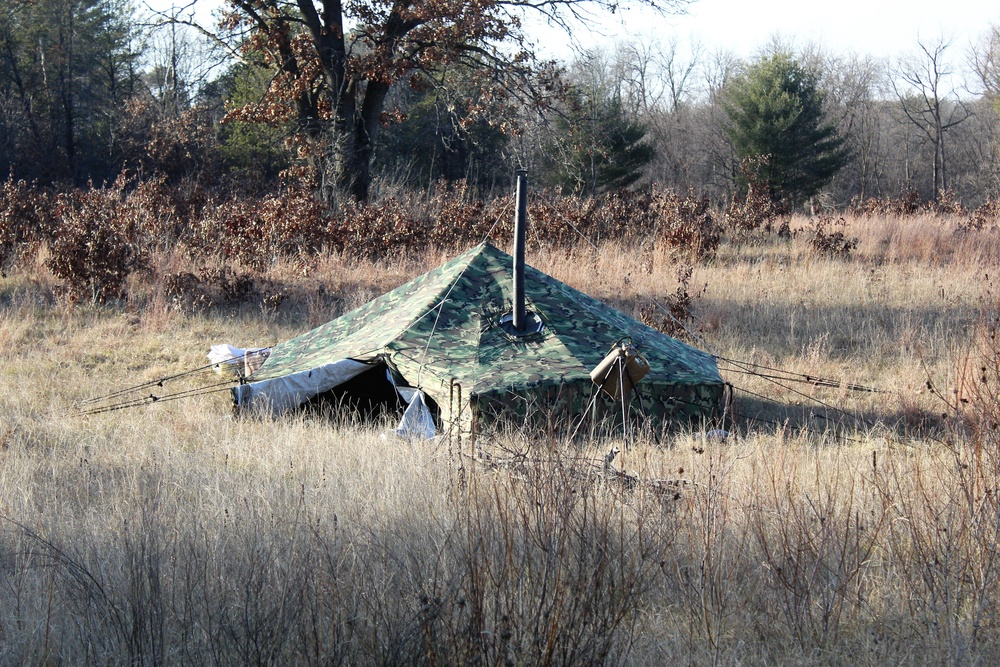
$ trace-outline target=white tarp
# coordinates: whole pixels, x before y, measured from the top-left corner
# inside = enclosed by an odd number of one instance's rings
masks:
[[[314,396],[330,390],[373,367],[369,364],[347,358],[308,370],[276,378],[240,385],[235,392],[238,408],[247,411],[262,411],[277,415],[301,405]],[[426,404],[424,393],[417,388],[398,386],[387,368],[386,378],[408,405],[394,433],[399,436],[410,439],[432,439],[437,434],[433,416]],[[213,345],[210,359],[217,363],[235,363],[230,359],[245,354],[243,350],[227,345]]]
[[[316,395],[332,389],[365,371],[372,369],[371,365],[349,359],[344,359],[317,367],[312,369],[276,378],[254,382],[236,387],[237,403],[240,409],[269,411],[276,415],[299,406]]]
[[[398,436],[410,439],[432,439],[437,434],[433,416],[426,404],[424,392],[416,388],[400,386],[395,381],[391,373],[387,369],[386,378],[394,387],[399,395],[408,405],[397,427],[393,432]]]
[[[435,423],[432,415],[424,400],[424,393],[420,390],[402,387],[396,387],[400,394],[409,404],[394,433],[399,436],[411,439],[420,439],[425,440],[434,438],[436,433]]]

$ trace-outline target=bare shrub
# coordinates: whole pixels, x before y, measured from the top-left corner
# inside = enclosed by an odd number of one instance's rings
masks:
[[[466,244],[473,238],[482,239],[483,231],[485,203],[481,200],[468,201],[465,196],[465,188],[461,187],[457,192],[437,192],[432,203],[432,207],[429,213],[434,222],[428,238],[430,244],[440,248],[453,248]]]
[[[474,478],[467,495],[458,502],[458,547],[464,605],[458,607],[460,623],[441,624],[447,617],[438,614],[441,631],[450,626],[462,628],[460,651],[451,654],[446,662],[481,662],[485,664],[601,664],[627,648],[643,605],[660,574],[660,564],[673,539],[672,517],[662,504],[671,502],[656,496],[621,497],[586,471],[586,467],[558,455],[528,464],[509,480],[486,476]]]
[[[957,393],[951,406],[961,418],[962,425],[977,456],[988,457],[989,466],[1000,466],[1000,301],[996,300],[996,296],[987,291],[985,307],[977,324],[969,350],[961,364],[957,381]]]
[[[123,200],[123,214],[132,217],[136,237],[135,241],[147,250],[168,250],[188,235],[190,219],[180,214],[177,208],[177,189],[167,185],[165,177],[158,176],[147,180],[130,180],[123,183],[124,187],[121,193]]]
[[[410,210],[402,202],[391,198],[376,204],[362,203],[347,203],[328,224],[326,237],[331,248],[362,258],[373,259],[389,256],[408,248],[417,249],[425,246],[428,232],[411,214]]]
[[[142,497],[130,520],[82,523],[63,528],[54,523],[40,529],[7,520],[0,532],[0,557],[11,577],[3,599],[25,599],[3,613],[4,620],[41,622],[51,633],[24,633],[18,653],[24,659],[47,656],[49,636],[59,637],[58,655],[69,662],[97,661],[106,664],[159,664],[171,656],[187,663],[292,664],[602,664],[626,654],[675,532],[667,499],[637,491],[626,493],[593,475],[591,464],[556,455],[527,462],[512,474],[474,473],[464,490],[454,489],[438,515],[344,525],[304,498],[244,499],[214,516],[177,517],[160,504],[165,471],[153,468],[135,476]],[[10,648],[0,650],[0,657],[11,658]]]
[[[188,271],[172,273],[165,276],[163,283],[164,296],[168,299],[174,308],[185,310],[200,306],[206,306],[210,304],[201,278],[193,273]]]
[[[859,242],[858,238],[849,237],[845,234],[846,220],[842,217],[834,219],[832,216],[821,215],[813,220],[809,242],[809,247],[815,253],[831,257],[848,258]],[[835,231],[830,231],[838,227]]]
[[[699,443],[691,448],[693,457],[702,459],[705,473],[702,480],[678,504],[675,518],[676,534],[672,548],[662,555],[660,579],[656,597],[666,609],[674,610],[682,620],[675,631],[681,646],[680,655],[700,656],[692,661],[701,664],[726,664],[741,631],[763,637],[752,620],[771,602],[762,593],[757,572],[758,555],[754,550],[753,534],[746,527],[746,509],[736,502],[738,454],[727,448],[712,452]],[[675,660],[659,660],[668,664]],[[689,474],[682,468],[679,474]]]
[[[145,215],[140,203],[126,196],[127,179],[123,173],[110,187],[74,191],[59,195],[56,200],[56,214],[59,220],[46,264],[56,277],[62,280],[62,293],[72,302],[85,301],[99,302],[125,296],[126,280],[131,272],[146,266],[146,255],[139,234]]]
[[[927,386],[942,401],[949,428],[934,456],[892,456],[873,469],[873,479],[888,511],[886,543],[902,588],[889,603],[897,605],[909,631],[909,639],[931,661],[943,664],[963,664],[974,662],[1000,638],[993,620],[1000,612],[1000,494],[1000,397],[1000,342],[997,337],[1000,309],[989,293],[975,335],[955,377],[955,390],[942,395],[930,381]]]
[[[657,197],[652,191],[645,189],[640,191],[619,190],[608,193],[604,198],[596,198],[590,203],[591,213],[596,219],[596,236],[600,239],[632,240],[647,237],[652,234],[660,220],[655,205]]]
[[[610,240],[628,243],[660,243],[675,253],[701,260],[712,255],[721,241],[721,230],[712,216],[707,198],[692,195],[682,196],[670,191],[658,192],[647,191],[617,191],[599,197],[581,198],[542,193],[533,196],[529,203],[529,233],[534,243],[559,248],[570,248],[582,242],[598,244]],[[511,232],[509,225],[502,224],[495,229],[494,237],[506,242]]]
[[[400,199],[391,197],[375,203],[341,203],[336,211],[330,212],[304,188],[291,188],[277,195],[258,200],[246,198],[220,204],[190,203],[187,196],[176,196],[172,202],[175,225],[187,215],[195,217],[189,233],[180,228],[160,234],[175,237],[191,248],[194,255],[203,258],[219,256],[236,261],[257,274],[281,259],[296,258],[305,264],[323,248],[347,253],[360,259],[375,260],[432,247],[453,248],[489,240],[506,247],[513,231],[513,210],[508,197],[489,201],[469,200],[464,188],[438,188],[425,198]],[[612,239],[622,241],[658,239],[675,252],[698,258],[710,257],[721,241],[721,232],[710,211],[707,199],[666,193],[620,191],[596,198],[569,197],[542,191],[529,197],[529,247],[571,248],[585,240],[597,243]]]
[[[0,268],[8,267],[20,257],[33,251],[41,240],[49,238],[52,232],[53,222],[52,204],[50,198],[35,186],[10,176],[0,187]]]
[[[914,215],[921,210],[919,191],[911,190],[896,198],[886,197],[882,198],[876,197],[870,197],[865,199],[853,198],[848,209],[850,215],[862,217],[902,217]]]
[[[148,140],[141,154],[143,162],[150,173],[154,173],[175,182],[184,176],[192,176],[202,180],[215,180],[220,170],[220,163],[216,145],[214,120],[204,107],[195,107],[183,111],[177,118],[159,118],[150,123]]]
[[[563,248],[580,241],[584,237],[595,243],[602,241],[602,219],[595,215],[593,200],[561,196],[546,192],[531,197],[528,202],[529,236],[529,244],[536,248],[540,245]],[[499,234],[501,239],[510,239],[513,232],[513,210],[509,222],[497,228],[495,234]]]
[[[789,479],[800,479],[787,469],[795,463],[786,460],[762,463],[761,485],[755,491],[760,510],[751,513],[750,528],[765,567],[762,574],[770,604],[762,605],[762,627],[767,635],[780,628],[780,634],[792,638],[802,651],[825,650],[836,645],[864,613],[865,578],[869,576],[872,558],[881,545],[888,507],[880,502],[866,503],[864,492],[855,476],[839,471],[831,471],[823,488],[808,492]]]
[[[115,525],[110,542],[92,543],[84,550],[77,541],[42,534],[19,523],[16,541],[23,567],[43,565],[52,575],[48,597],[66,610],[66,618],[49,613],[46,621],[60,638],[58,646],[33,647],[40,656],[55,648],[61,657],[76,663],[99,655],[102,662],[124,664],[162,664],[170,654],[198,663],[207,661],[272,664],[299,652],[288,647],[296,637],[311,573],[318,565],[315,552],[301,545],[308,535],[296,521],[276,527],[246,511],[241,518],[249,525],[224,527],[208,542],[198,540],[209,533],[169,531],[173,520],[156,507],[155,496],[145,498],[136,521]],[[208,527],[196,520],[194,527],[204,532]]]
[[[951,452],[942,452],[940,463],[928,457],[889,456],[875,472],[874,482],[888,511],[884,544],[895,571],[898,588],[887,590],[893,596],[885,602],[896,611],[897,632],[930,662],[945,664],[974,663],[985,647],[996,646],[996,628],[990,621],[1000,610],[997,605],[1000,559],[997,537],[1000,532],[1000,508],[995,491],[999,482],[995,453],[983,457],[963,446]]]
[[[689,256],[694,259],[704,259],[713,256],[722,242],[722,230],[713,217],[707,196],[696,197],[692,192],[685,196],[681,196],[671,191],[658,194],[653,203],[654,210],[659,214],[657,241],[675,253]]]
[[[954,190],[948,189],[940,192],[935,200],[928,202],[926,206],[927,211],[933,214],[943,217],[963,217],[969,214],[968,209],[962,204]]]
[[[326,206],[304,187],[296,187],[259,200],[246,198],[206,207],[198,231],[191,243],[201,256],[221,256],[239,263],[251,270],[260,272],[280,258],[289,257],[305,258],[321,249],[325,240]]]
[[[978,207],[970,214],[967,221],[959,225],[958,232],[970,232],[981,231],[992,228],[995,229],[1000,221],[1000,200],[990,198]]]
[[[259,290],[256,279],[251,275],[234,271],[223,265],[218,267],[210,268],[203,270],[201,276],[201,281],[205,288],[213,290],[218,303],[237,304],[249,301],[259,294]]]
[[[238,305],[255,301],[259,298],[266,308],[276,309],[288,297],[284,291],[274,285],[272,281],[236,271],[224,266],[202,268],[197,275],[188,271],[168,274],[164,280],[164,295],[176,309],[188,310],[221,305]]]
[[[645,324],[671,336],[681,338],[690,339],[689,332],[695,320],[692,307],[696,299],[703,295],[706,289],[707,285],[693,295],[690,290],[690,282],[693,272],[692,266],[682,266],[677,269],[677,276],[678,285],[674,293],[667,297],[665,306],[668,314],[664,314],[656,303],[650,302],[640,310],[640,320]]]
[[[757,168],[752,164],[752,160],[762,160],[766,158],[746,158],[740,168],[745,181],[747,190],[745,195],[741,201],[734,200],[727,206],[724,219],[736,243],[745,243],[754,240],[760,232],[771,233],[775,220],[789,214],[788,203],[773,200],[770,185],[757,176]]]

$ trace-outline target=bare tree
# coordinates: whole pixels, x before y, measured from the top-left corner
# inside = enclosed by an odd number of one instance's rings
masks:
[[[975,75],[978,88],[975,92],[981,96],[976,104],[979,121],[976,131],[970,132],[971,144],[969,148],[973,155],[973,162],[979,166],[979,177],[983,196],[996,195],[1000,190],[1000,26],[995,25],[990,27],[981,40],[970,49],[968,61]]]
[[[675,113],[682,103],[690,97],[702,52],[701,45],[695,41],[685,53],[677,37],[671,37],[667,42],[657,41],[629,41],[618,44],[615,55],[615,70],[621,84],[623,101],[627,101],[629,109],[638,116],[658,112]]]
[[[971,49],[969,59],[973,70],[977,76],[982,93],[996,101],[1000,99],[1000,26],[991,26],[986,34],[977,45]]]
[[[222,51],[217,43],[195,29],[190,24],[194,17],[195,0],[188,0],[187,4],[153,12],[145,26],[148,38],[146,73],[144,79],[151,96],[155,101],[162,118],[176,118],[188,108],[200,89],[216,75],[228,58],[228,54]]]
[[[698,126],[700,117],[697,108],[698,76],[701,72],[703,53],[701,45],[695,41],[684,49],[675,38],[667,42],[658,44],[655,53],[655,71],[661,82],[657,104],[649,120],[650,127],[658,149],[656,176],[662,183],[678,189],[698,188],[703,177],[706,153],[700,143],[707,136]]]
[[[919,52],[915,56],[902,59],[897,66],[892,86],[899,103],[898,108],[908,122],[914,126],[932,149],[932,194],[936,198],[949,187],[947,138],[948,132],[969,118],[972,112],[958,95],[951,78],[954,74],[946,55],[952,42],[940,36],[930,44],[918,39]]]
[[[870,56],[824,56],[821,68],[823,73],[822,86],[827,93],[828,112],[835,122],[841,136],[845,137],[852,157],[848,165],[835,180],[838,191],[843,198],[856,197],[862,200],[881,191],[886,149],[883,134],[883,115],[880,110],[887,89],[886,66],[884,62]]]

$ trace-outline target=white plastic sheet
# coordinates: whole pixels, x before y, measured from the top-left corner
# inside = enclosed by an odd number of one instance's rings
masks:
[[[267,412],[276,415],[297,407],[318,394],[332,389],[365,371],[371,369],[372,365],[350,359],[344,359],[308,370],[276,378],[249,383],[237,387],[235,392],[237,404],[241,410]],[[409,439],[433,439],[437,433],[432,412],[427,406],[424,393],[417,388],[398,386],[387,369],[386,378],[408,405],[397,427],[392,432],[401,437]],[[217,363],[235,363],[239,360],[229,361],[234,357],[243,355],[244,351],[229,345],[218,345],[211,347],[210,360]]]
[[[212,345],[207,356],[211,364],[215,365],[215,369],[218,373],[222,371],[222,364],[234,365],[243,363],[243,357],[247,351],[228,344],[218,344]]]
[[[367,370],[372,369],[370,365],[350,359],[344,359],[304,371],[276,378],[248,383],[237,388],[237,404],[242,409],[269,411],[276,415],[299,406],[316,395],[334,388]]]
[[[226,367],[236,374],[245,377],[250,375],[257,370],[270,353],[270,348],[255,348],[243,349],[227,344],[211,345],[208,355],[209,362],[214,365],[215,372],[222,373]]]
[[[436,429],[432,413],[426,405],[424,393],[419,390],[397,387],[400,393],[409,404],[394,433],[399,436],[409,439],[429,440],[435,437]],[[411,398],[406,398],[408,393]],[[405,389],[410,389],[404,393]]]

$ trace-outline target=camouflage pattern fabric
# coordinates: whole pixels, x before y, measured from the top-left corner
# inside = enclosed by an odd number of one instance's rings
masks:
[[[517,426],[525,424],[537,429],[556,432],[573,431],[583,428],[584,432],[596,430],[614,431],[619,429],[623,422],[639,422],[657,432],[677,424],[694,423],[710,418],[722,401],[724,390],[722,385],[691,385],[649,384],[644,381],[638,387],[639,391],[626,397],[624,409],[620,400],[615,400],[604,394],[594,383],[573,382],[554,389],[498,393],[475,397],[474,419],[479,426]],[[455,425],[460,432],[469,432],[473,426],[460,421]]]
[[[634,408],[664,419],[704,417],[718,406],[724,385],[712,356],[665,335],[531,267],[525,269],[526,307],[545,323],[540,332],[519,336],[509,334],[500,320],[512,310],[512,257],[485,242],[427,273],[314,330],[275,346],[261,368],[249,378],[251,382],[303,371],[345,358],[367,361],[382,357],[399,380],[422,389],[440,405],[442,422],[459,420],[467,425],[475,417],[497,413],[498,405],[519,414],[529,414],[532,406],[560,404],[570,413],[586,408],[596,388],[588,376],[616,342],[628,337],[650,364],[650,372],[639,385],[641,399],[633,396]],[[458,414],[454,386],[461,385],[464,416]]]

